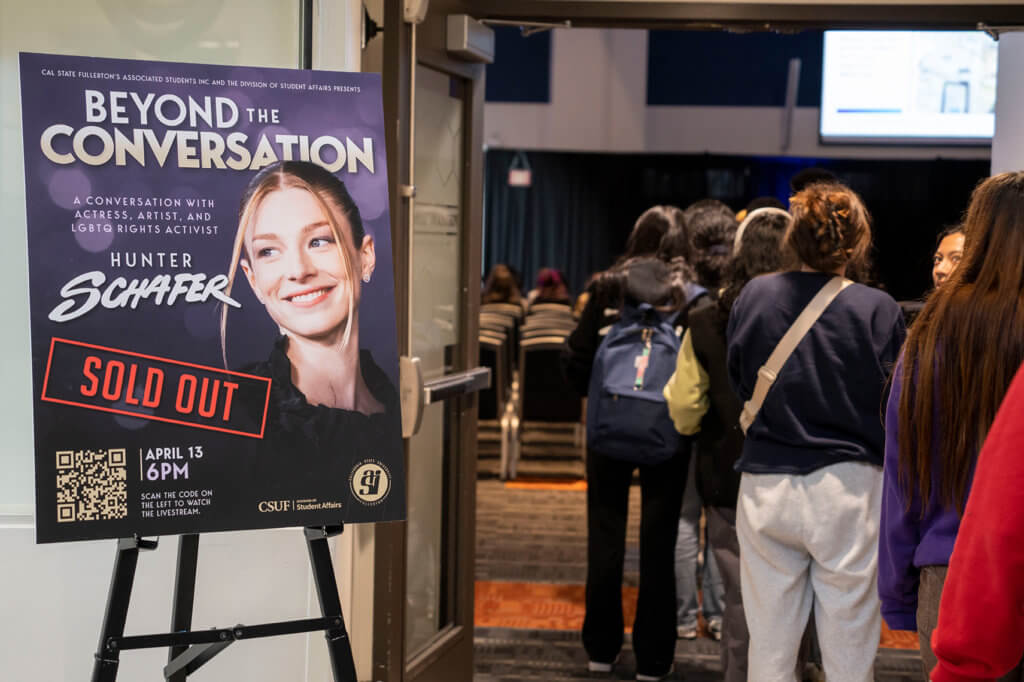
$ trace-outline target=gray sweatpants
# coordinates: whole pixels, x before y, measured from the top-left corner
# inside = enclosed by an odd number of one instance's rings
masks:
[[[800,639],[813,606],[824,671],[829,682],[871,682],[881,627],[880,608],[876,585],[882,470],[867,463],[843,462],[804,475],[766,474],[742,474],[737,512],[737,532],[739,540],[743,602],[750,637],[748,679],[752,682],[794,682]]]

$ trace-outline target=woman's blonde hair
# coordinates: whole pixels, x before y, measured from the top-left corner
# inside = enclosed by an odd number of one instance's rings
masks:
[[[342,181],[322,167],[309,162],[297,161],[279,161],[263,169],[250,181],[240,203],[238,226],[233,245],[225,295],[230,295],[245,246],[245,238],[254,217],[263,200],[271,193],[283,189],[294,188],[306,191],[313,197],[326,217],[349,279],[348,296],[348,313],[341,347],[347,346],[351,335],[355,303],[355,290],[359,285],[352,252],[346,247],[345,236],[339,217],[345,217],[351,229],[351,239],[354,249],[359,249],[366,234],[358,208]],[[226,347],[227,305],[221,309],[220,330],[223,363],[227,368]]]

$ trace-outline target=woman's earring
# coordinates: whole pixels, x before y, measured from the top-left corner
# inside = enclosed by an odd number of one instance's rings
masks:
[[[365,283],[369,283],[371,278],[369,273],[364,273],[362,277],[363,282]]]

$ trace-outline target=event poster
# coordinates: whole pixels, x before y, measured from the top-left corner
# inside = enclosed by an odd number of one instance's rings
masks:
[[[398,374],[381,84],[377,74],[232,67],[22,53],[20,62],[25,161],[33,380],[37,542],[394,520],[404,518],[405,490],[397,382]]]

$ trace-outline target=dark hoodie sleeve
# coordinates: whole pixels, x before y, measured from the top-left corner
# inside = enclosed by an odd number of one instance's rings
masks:
[[[601,341],[600,331],[606,305],[591,286],[589,290],[590,295],[582,312],[576,329],[570,334],[562,351],[561,360],[562,369],[566,379],[582,397],[587,395],[594,358]]]

